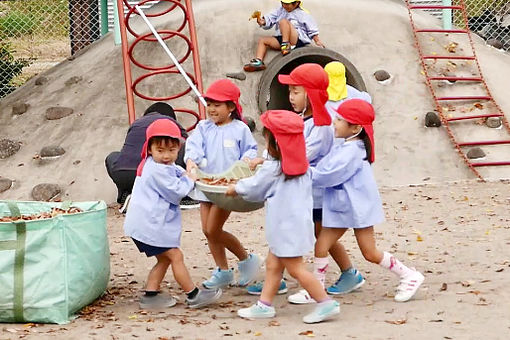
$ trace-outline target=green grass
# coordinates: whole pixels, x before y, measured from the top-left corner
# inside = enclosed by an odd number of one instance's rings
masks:
[[[51,1],[45,0],[15,0],[3,4],[5,14],[0,17],[0,38],[15,37],[20,37],[26,35],[58,36],[67,36],[69,28],[68,7],[68,0],[56,0]]]

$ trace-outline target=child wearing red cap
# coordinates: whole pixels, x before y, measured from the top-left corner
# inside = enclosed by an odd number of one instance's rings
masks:
[[[126,235],[132,238],[140,252],[144,252],[148,257],[156,256],[157,262],[148,275],[144,294],[140,300],[140,308],[161,308],[175,306],[176,300],[171,297],[166,297],[160,294],[160,285],[170,265],[175,279],[187,295],[186,301],[190,307],[195,308],[204,306],[218,299],[221,295],[221,290],[200,290],[194,284],[184,263],[182,251],[180,250],[181,224],[181,215],[179,207],[180,200],[190,192],[194,185],[194,180],[192,176],[188,176],[182,168],[174,164],[183,140],[180,129],[173,121],[166,119],[158,119],[148,126],[146,133],[146,140],[142,149],[141,156],[142,160],[137,170],[137,176],[134,183],[132,195],[124,224],[124,230]]]
[[[276,35],[271,37],[266,36],[259,39],[256,54],[256,58],[252,59],[248,64],[244,65],[244,71],[249,72],[264,70],[266,66],[263,61],[268,47],[269,49],[280,50],[283,55],[290,53],[292,49],[302,47],[310,44],[313,40],[318,47],[325,47],[319,38],[319,29],[314,19],[302,6],[302,1],[288,0],[283,0],[280,7],[263,16],[257,16],[257,22],[259,26],[266,30],[270,29],[275,25]]]
[[[235,185],[229,185],[226,195],[239,195],[249,201],[266,201],[266,237],[269,247],[269,252],[266,261],[266,272],[265,283],[259,301],[251,307],[238,310],[238,315],[244,318],[267,318],[276,316],[272,303],[281,281],[283,270],[286,269],[309,293],[319,303],[313,312],[303,317],[304,323],[315,323],[328,319],[340,313],[339,303],[328,297],[322,286],[305,267],[302,257],[313,249],[315,239],[312,220],[312,189],[303,133],[304,121],[293,112],[282,110],[267,111],[260,117],[264,127],[263,134],[266,141],[266,146],[270,159],[266,160],[254,176],[241,180]]]
[[[310,63],[306,63],[297,67],[288,75],[279,75],[278,80],[283,84],[289,85],[289,100],[294,111],[300,115],[304,121],[304,128],[303,132],[305,139],[307,160],[312,168],[329,152],[333,143],[333,131],[330,126],[331,122],[331,118],[326,110],[324,105],[328,99],[328,78],[327,74],[319,64]],[[322,188],[312,188],[313,204],[313,220],[316,226],[316,237],[320,231],[322,211]],[[289,301],[293,303],[303,303],[314,302],[308,295],[304,289],[300,293],[289,296]],[[248,287],[248,293],[255,295],[261,292],[263,284],[259,283]],[[279,293],[286,292],[286,282],[282,281],[279,291]],[[258,159],[257,163],[261,163],[263,159]],[[331,252],[335,254],[335,249]]]
[[[373,225],[384,221],[384,214],[380,197],[370,164],[375,160],[374,135],[372,123],[375,116],[372,105],[361,99],[352,99],[344,102],[338,107],[334,123],[335,133],[335,143],[330,153],[324,157],[312,171],[312,181],[315,186],[325,188],[323,207],[323,229],[318,238],[315,248],[315,255],[317,260],[327,263],[327,256],[331,245],[336,243],[349,228],[353,228],[360,249],[365,259],[388,269],[400,277],[400,284],[397,289],[394,299],[398,302],[404,302],[412,298],[424,280],[424,276],[416,270],[407,267],[389,253],[380,251],[376,248]],[[314,273],[318,279],[323,281],[326,275],[326,269],[319,273]]]
[[[191,136],[187,139],[184,158],[189,172],[198,167],[205,173],[214,174],[224,172],[235,162],[239,160],[249,160],[257,156],[257,144],[248,127],[243,121],[241,104],[239,104],[240,92],[239,88],[228,79],[220,79],[211,84],[204,96],[207,102],[208,119],[200,121]],[[208,245],[217,267],[213,272],[211,278],[203,282],[204,287],[212,289],[227,286],[234,283],[234,277],[233,270],[229,268],[226,256],[225,247],[239,259],[238,268],[241,275],[237,283],[241,286],[246,286],[256,277],[262,260],[255,254],[248,254],[238,239],[233,235],[223,230],[223,226],[231,212],[220,208],[208,200],[203,193],[196,189],[190,196],[195,199],[200,201],[200,209],[202,229],[208,241]]]

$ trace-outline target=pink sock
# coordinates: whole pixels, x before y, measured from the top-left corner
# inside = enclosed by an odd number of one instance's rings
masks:
[[[320,257],[315,257],[314,260],[314,269],[313,273],[316,278],[318,279],[324,289],[325,286],[325,280],[329,264],[327,263],[329,262],[328,257],[318,258]]]
[[[258,304],[259,303],[264,306],[271,307],[272,305],[273,304],[260,300],[258,300]]]
[[[413,272],[413,271],[400,262],[398,259],[389,253],[388,252],[384,252],[382,261],[378,264],[387,269],[388,269],[400,277],[404,277],[408,275]]]

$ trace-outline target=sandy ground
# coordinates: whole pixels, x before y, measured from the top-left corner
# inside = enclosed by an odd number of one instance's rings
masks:
[[[489,183],[468,181],[441,185],[413,186],[386,188],[381,189],[387,220],[376,228],[379,248],[391,251],[404,262],[417,268],[425,274],[426,280],[414,300],[406,303],[395,303],[392,299],[394,289],[398,282],[397,278],[382,268],[364,261],[355,244],[352,233],[347,234],[344,241],[360,271],[366,276],[367,282],[359,291],[336,298],[341,304],[341,314],[338,319],[315,325],[305,325],[300,319],[312,306],[293,306],[287,303],[284,295],[276,298],[277,317],[270,320],[249,321],[236,317],[236,310],[251,304],[257,299],[236,287],[227,289],[217,304],[200,310],[192,310],[185,307],[182,294],[169,273],[165,290],[180,298],[181,303],[165,311],[152,312],[138,310],[137,297],[142,289],[147,272],[153,262],[139,254],[130,240],[123,237],[122,228],[123,216],[109,208],[108,225],[111,249],[111,281],[107,295],[84,312],[79,318],[67,325],[26,325],[2,324],[0,339],[84,339],[218,339],[222,338],[257,339],[303,339],[310,337],[325,339],[479,339],[507,339],[510,335],[510,322],[508,311],[510,272],[510,214],[510,182],[501,181]],[[198,283],[208,276],[213,263],[200,228],[198,210],[183,212],[183,228],[182,247],[193,278]],[[225,226],[240,238],[247,249],[263,255],[267,252],[263,231],[263,210],[250,213],[234,213]],[[333,282],[339,274],[335,265],[328,275],[328,282]],[[294,281],[288,277],[291,293],[299,289]],[[235,262],[230,256],[230,264],[235,267]]]

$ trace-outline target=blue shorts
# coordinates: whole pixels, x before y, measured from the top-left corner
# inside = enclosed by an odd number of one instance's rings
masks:
[[[322,222],[322,209],[313,209],[313,222]]]
[[[295,46],[297,48],[302,47],[308,45],[308,43],[305,43],[298,38],[298,40]],[[281,46],[282,43],[282,36],[274,36],[278,41]]]
[[[158,255],[167,251],[174,248],[158,247],[149,245],[145,243],[139,241],[133,238],[132,239],[139,250],[141,252],[145,253],[147,257]]]

